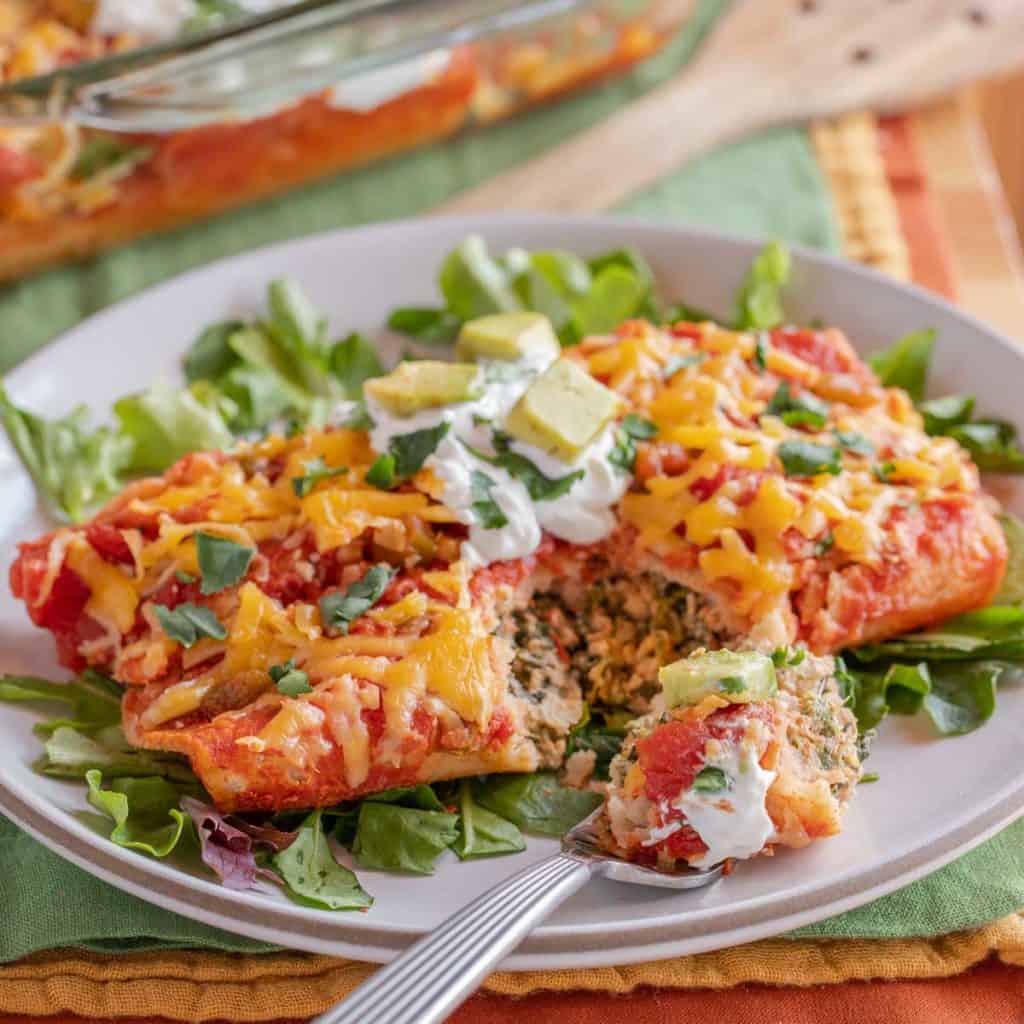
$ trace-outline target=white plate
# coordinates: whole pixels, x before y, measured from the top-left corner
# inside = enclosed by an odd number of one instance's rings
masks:
[[[594,882],[565,905],[503,965],[518,970],[619,964],[703,951],[768,936],[850,909],[904,885],[959,855],[1024,812],[1024,779],[1018,769],[1024,686],[1000,692],[998,713],[984,728],[964,738],[935,740],[922,720],[887,720],[869,762],[882,780],[856,794],[841,837],[739,866],[731,877],[708,890],[674,895],[608,882]],[[104,411],[113,399],[163,376],[176,378],[181,355],[203,324],[262,310],[266,283],[282,273],[294,276],[330,315],[332,330],[374,329],[395,304],[436,303],[435,278],[443,254],[473,231],[484,235],[493,247],[563,247],[587,254],[632,244],[653,262],[666,294],[727,314],[732,293],[758,245],[686,229],[614,219],[485,217],[396,223],[332,233],[267,248],[191,272],[93,317],[21,365],[7,380],[13,399],[52,416],[83,400]],[[39,751],[31,710],[0,705],[0,809],[61,855],[133,894],[203,922],[294,948],[383,962],[489,885],[554,848],[551,840],[533,839],[524,854],[460,864],[448,853],[429,879],[360,871],[360,877],[377,902],[367,914],[322,912],[293,905],[277,893],[236,893],[158,861],[120,849],[83,826],[71,813],[84,807],[82,786],[38,777],[28,767]],[[908,330],[930,325],[941,329],[933,371],[935,393],[951,390],[975,393],[984,412],[1019,422],[1019,385],[1024,367],[1019,350],[972,319],[921,290],[899,286],[878,274],[817,254],[799,253],[786,307],[798,323],[819,317],[844,327],[862,352],[883,346]],[[31,485],[5,441],[0,442],[0,551],[11,557],[16,541],[33,537],[48,527],[36,509]],[[58,673],[50,639],[34,629],[5,589],[0,599],[0,670]]]

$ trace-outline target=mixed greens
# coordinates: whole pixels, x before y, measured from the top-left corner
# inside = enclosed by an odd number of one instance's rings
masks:
[[[357,867],[429,874],[446,849],[465,859],[521,851],[525,832],[560,836],[601,803],[598,793],[564,787],[554,774],[510,775],[392,789],[340,807],[267,816],[221,815],[211,804],[183,758],[132,748],[120,727],[120,685],[91,669],[64,685],[28,676],[0,676],[0,700],[62,708],[34,728],[44,747],[35,769],[46,775],[84,781],[92,810],[82,815],[117,844],[157,857],[193,858],[230,888],[247,889],[270,880],[301,904],[335,910],[368,908],[373,900],[338,856],[346,848]],[[114,403],[112,424],[95,426],[84,407],[51,421],[15,406],[0,386],[0,414],[12,442],[54,513],[65,521],[82,522],[138,474],[159,472],[190,451],[230,447],[237,439],[325,424],[340,405],[347,425],[368,427],[361,386],[384,371],[376,345],[361,333],[331,341],[326,322],[294,282],[280,279],[269,286],[267,316],[252,321],[228,320],[206,327],[182,360],[186,387],[157,386]],[[547,315],[564,346],[637,317],[666,322],[710,317],[692,306],[666,303],[656,292],[652,270],[637,252],[621,248],[588,261],[568,252],[512,250],[496,257],[474,236],[447,255],[439,274],[441,306],[396,308],[387,326],[423,346],[450,346],[464,321],[492,313],[528,311]],[[929,630],[843,652],[838,671],[866,745],[887,713],[927,713],[941,735],[958,735],[979,727],[994,711],[997,685],[1015,679],[1024,663],[1024,525],[1009,516],[1002,520],[1012,555],[999,603]],[[954,437],[986,471],[1024,472],[1014,428],[1003,421],[975,418],[973,397],[924,398],[935,331],[909,334],[869,360],[883,383],[905,389],[918,406],[929,434]],[[791,271],[788,250],[774,242],[755,259],[737,292],[732,327],[757,331],[758,364],[764,367],[770,330],[786,320],[781,296]],[[473,514],[485,525],[502,525],[486,464],[498,466],[523,481],[536,501],[557,497],[575,477],[548,478],[495,432],[492,455],[480,452],[481,468],[473,474]],[[625,735],[628,712],[594,707],[571,729],[566,754],[593,753],[595,779],[604,779]],[[391,578],[391,568],[378,564],[344,592],[323,598],[320,611],[331,633],[340,634],[379,599]],[[202,594],[214,594],[242,578],[255,551],[201,532],[197,538]],[[416,472],[444,436],[435,428],[402,436],[374,465],[367,480],[387,490]],[[800,476],[838,471],[840,450],[875,454],[861,435],[837,434],[834,446],[789,440],[779,449],[786,473]],[[155,611],[168,635],[188,648],[203,637],[223,638],[224,627],[208,609],[188,603]],[[782,384],[768,410],[791,426],[823,427],[828,405]],[[653,436],[654,425],[632,414],[621,425],[611,462],[622,472],[632,472],[637,442]],[[270,670],[277,690],[292,696],[310,691],[308,676],[289,661]],[[347,471],[318,459],[306,464],[291,485],[301,498],[321,480]],[[91,168],[129,157],[97,148],[88,155]],[[776,651],[776,664],[798,664],[805,651]],[[700,357],[691,357],[666,367],[666,380]]]

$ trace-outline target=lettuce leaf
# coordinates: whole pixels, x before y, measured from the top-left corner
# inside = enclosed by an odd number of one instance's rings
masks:
[[[211,869],[226,888],[241,890],[253,889],[259,877],[269,878],[277,882],[278,876],[260,865],[256,859],[255,848],[257,841],[251,834],[233,826],[212,806],[192,797],[184,796],[180,802],[181,808],[191,819],[200,843],[200,855],[203,862]]]
[[[352,851],[358,864],[364,867],[421,874],[432,874],[437,857],[456,841],[458,817],[439,810],[426,810],[394,803],[367,800],[361,804]]]
[[[517,826],[524,831],[561,836],[589,814],[602,802],[602,797],[595,792],[572,789],[562,786],[554,773],[542,772],[531,774],[492,775],[479,779],[473,790],[474,800],[486,809]]]
[[[782,304],[781,292],[789,279],[791,269],[791,260],[788,248],[779,242],[771,242],[761,250],[752,263],[738,291],[735,302],[734,326],[741,330],[769,330],[783,324],[785,317]]]
[[[884,386],[904,389],[916,403],[921,401],[924,395],[931,356],[936,341],[937,333],[935,329],[929,328],[910,332],[886,349],[869,355],[868,362]]]
[[[271,866],[284,883],[286,892],[293,901],[303,905],[333,910],[364,909],[372,906],[373,900],[362,888],[355,874],[336,860],[331,850],[322,823],[322,811],[316,810],[303,821],[293,842],[286,848],[274,854],[270,861]]]
[[[91,427],[86,407],[80,406],[66,416],[49,420],[14,405],[0,385],[0,417],[14,447],[42,495],[60,517],[72,522],[81,522],[122,489],[125,471],[133,460],[133,440],[106,426]]]
[[[1004,513],[998,517],[1007,542],[1009,556],[1006,570],[1001,588],[995,599],[996,605],[1014,605],[1024,603],[1024,522],[1009,513]]]
[[[129,778],[115,779],[108,790],[102,789],[102,773],[92,769],[85,776],[89,789],[88,802],[115,824],[108,837],[119,846],[137,850],[158,858],[164,858],[172,852],[180,840],[187,821],[185,815],[178,809],[179,791],[163,778]]]
[[[94,669],[87,669],[76,679],[62,684],[32,676],[0,675],[0,701],[23,702],[63,703],[70,706],[69,717],[61,718],[52,723],[42,723],[35,730],[46,735],[59,725],[65,725],[80,731],[89,732],[120,724],[121,706],[122,687]]]
[[[132,454],[127,468],[134,473],[161,472],[184,455],[194,451],[224,449],[232,446],[234,439],[219,410],[199,401],[191,390],[176,390],[165,384],[157,384],[147,392],[123,398],[115,403],[114,412],[120,423],[122,435],[133,441]]]
[[[459,805],[458,834],[452,848],[460,860],[519,852],[526,848],[525,839],[516,825],[481,806],[473,798],[471,780],[463,780],[459,787]]]
[[[90,771],[99,770],[108,778],[151,776],[198,788],[198,782],[187,761],[174,755],[134,748],[128,743],[120,726],[111,725],[89,734],[66,724],[56,724],[44,745],[44,753],[32,766],[42,774],[62,778],[85,778]]]

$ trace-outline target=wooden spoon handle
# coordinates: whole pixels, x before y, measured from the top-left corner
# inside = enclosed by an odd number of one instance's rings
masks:
[[[674,78],[609,117],[540,155],[444,202],[430,212],[447,215],[502,210],[585,212],[612,208],[632,194],[655,183],[690,160],[726,142],[771,123],[773,117],[741,67],[711,69],[699,66]]]

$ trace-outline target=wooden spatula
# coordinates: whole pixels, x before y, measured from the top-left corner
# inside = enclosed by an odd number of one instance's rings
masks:
[[[503,209],[581,212],[608,209],[717,145],[763,128],[839,114],[854,109],[899,110],[1024,61],[1024,0],[737,0],[687,70],[605,120],[544,153],[442,204],[433,212],[451,214]]]

